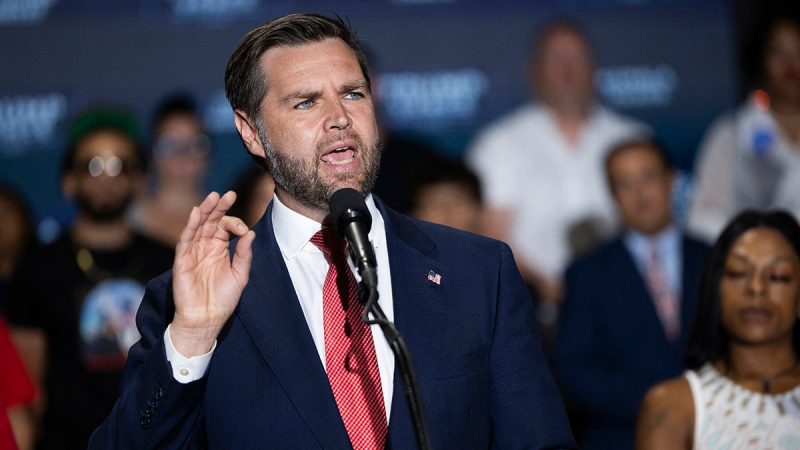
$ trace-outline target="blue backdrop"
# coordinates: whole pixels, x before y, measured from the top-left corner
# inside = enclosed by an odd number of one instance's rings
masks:
[[[459,155],[478,128],[529,98],[524,73],[530,38],[538,23],[565,15],[584,25],[595,44],[598,69],[595,82],[605,103],[652,125],[683,169],[690,169],[700,137],[714,116],[735,104],[739,85],[729,2],[710,0],[567,0],[556,1],[398,0],[301,1],[273,0],[0,0],[0,181],[18,186],[33,204],[38,218],[65,223],[71,212],[60,196],[56,170],[63,146],[64,125],[73,113],[92,104],[128,105],[146,125],[158,99],[177,90],[195,95],[214,143],[212,171],[208,179],[208,189],[228,189],[237,173],[250,162],[233,130],[231,112],[223,93],[223,72],[229,54],[247,30],[275,16],[303,10],[338,15],[348,19],[374,58],[384,123],[393,130],[425,139],[447,154]]]

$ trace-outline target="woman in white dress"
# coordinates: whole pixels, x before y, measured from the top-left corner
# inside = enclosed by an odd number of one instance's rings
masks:
[[[763,213],[750,211],[737,215],[719,237],[706,264],[696,319],[688,345],[686,363],[688,369],[684,376],[655,385],[645,397],[640,413],[636,439],[637,449],[733,449],[779,450],[800,449],[800,227],[792,216],[784,212]]]

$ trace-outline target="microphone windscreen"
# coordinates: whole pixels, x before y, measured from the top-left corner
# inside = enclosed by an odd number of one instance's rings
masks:
[[[344,188],[335,192],[331,197],[329,203],[330,216],[337,231],[343,232],[343,227],[348,223],[354,221],[358,221],[365,225],[367,232],[371,226],[371,217],[363,196],[358,192],[351,188]]]

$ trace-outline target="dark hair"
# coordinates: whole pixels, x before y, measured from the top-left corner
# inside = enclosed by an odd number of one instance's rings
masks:
[[[138,170],[142,171],[146,170],[146,162],[140,141],[140,135],[138,123],[132,114],[122,109],[114,107],[96,107],[81,112],[74,118],[68,131],[68,143],[62,158],[60,171],[61,177],[73,171],[78,146],[88,137],[99,132],[114,132],[127,139],[133,146]]]
[[[610,148],[605,158],[605,172],[609,188],[613,193],[613,186],[610,169],[612,161],[621,154],[633,148],[642,148],[650,150],[657,156],[663,167],[666,171],[670,172],[674,170],[674,165],[664,145],[657,140],[638,137],[619,142]]]
[[[24,242],[22,244],[21,248],[24,248],[35,243],[36,239],[34,219],[31,209],[23,194],[17,189],[14,186],[0,183],[0,198],[4,198],[9,201],[23,221],[25,230]]]
[[[151,133],[156,134],[160,126],[164,120],[174,115],[180,115],[197,116],[198,111],[196,103],[194,99],[191,95],[183,93],[176,93],[163,98],[158,104],[153,114],[151,121]]]
[[[757,30],[754,42],[750,47],[754,49],[749,63],[752,68],[746,69],[754,72],[755,80],[756,84],[761,87],[765,87],[766,79],[766,59],[769,47],[774,37],[777,30],[782,27],[787,26],[794,28],[798,32],[800,32],[800,17],[796,14],[789,14],[781,12],[767,19]]]
[[[326,39],[335,38],[341,39],[354,53],[369,88],[370,82],[366,58],[360,47],[356,36],[347,23],[340,18],[332,19],[321,15],[308,13],[300,13],[280,17],[251,30],[238,45],[229,59],[225,73],[225,90],[228,101],[234,110],[241,110],[251,119],[257,121],[261,120],[260,105],[268,89],[266,77],[261,69],[260,58],[270,48],[282,46],[288,47],[320,42]],[[255,162],[267,171],[269,169],[263,157],[250,154]]]
[[[251,119],[260,117],[259,106],[268,88],[265,74],[261,71],[260,58],[270,48],[284,46],[288,47],[320,42],[326,39],[335,38],[341,39],[354,53],[365,78],[369,86],[369,78],[366,58],[361,50],[356,35],[341,18],[332,19],[318,14],[303,13],[284,16],[266,23],[249,32],[237,46],[230,58],[225,73],[225,89],[228,100],[234,110],[243,110]]]
[[[724,269],[725,261],[734,242],[748,230],[758,227],[766,227],[777,231],[788,241],[796,255],[800,256],[800,226],[791,215],[783,211],[758,212],[749,210],[738,214],[721,233],[706,262],[701,282],[699,301],[695,320],[690,335],[684,364],[690,369],[695,370],[707,363],[727,359],[729,335],[722,324],[719,288]],[[795,352],[800,356],[800,318],[798,318],[793,329],[793,342]]]
[[[470,197],[478,204],[482,203],[481,190],[481,184],[476,174],[460,161],[455,161],[438,158],[434,158],[424,164],[416,167],[410,181],[410,208],[413,209],[419,206],[421,192],[426,188],[433,185],[445,183],[454,183],[464,188]]]

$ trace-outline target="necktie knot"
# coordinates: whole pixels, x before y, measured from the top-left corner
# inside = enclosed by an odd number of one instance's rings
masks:
[[[328,261],[334,261],[339,262],[344,254],[345,245],[345,241],[338,232],[337,232],[332,228],[324,227],[311,237],[310,242],[322,251]]]

